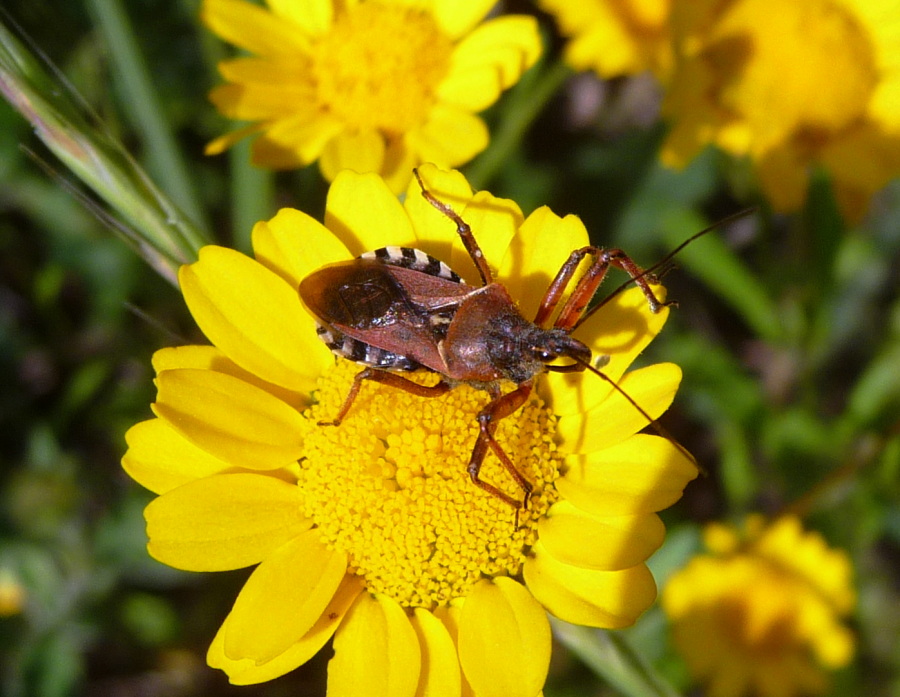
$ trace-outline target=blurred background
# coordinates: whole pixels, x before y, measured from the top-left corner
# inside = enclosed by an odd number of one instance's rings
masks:
[[[467,167],[480,187],[516,200],[526,214],[540,205],[582,217],[595,244],[621,247],[642,265],[649,266],[697,230],[752,205],[757,210],[714,231],[685,250],[664,280],[680,306],[645,358],[677,362],[685,370],[682,390],[663,422],[710,473],[690,485],[681,503],[665,513],[669,541],[650,563],[660,583],[699,549],[700,528],[710,520],[737,520],[747,511],[796,511],[833,546],[845,549],[854,563],[859,599],[852,625],[859,641],[855,662],[835,676],[832,695],[891,695],[900,692],[900,186],[896,181],[875,196],[861,222],[843,221],[826,172],[813,179],[803,211],[775,215],[755,185],[749,168],[710,147],[681,172],[664,168],[657,157],[666,130],[659,120],[660,90],[647,75],[602,81],[591,73],[568,74],[501,153],[482,156]],[[154,391],[149,357],[162,346],[202,341],[177,291],[114,235],[115,224],[33,134],[33,129],[10,105],[0,101],[0,694],[15,697],[202,695],[324,695],[327,652],[283,678],[254,687],[230,687],[224,674],[205,666],[205,650],[249,571],[195,575],[165,567],[147,556],[142,510],[152,496],[126,477],[120,466],[126,428],[149,416]],[[229,126],[205,99],[228,48],[199,24],[197,0],[6,2],[0,20],[59,69],[60,90],[73,90],[191,218],[223,244],[247,250],[251,225],[287,204],[321,218],[327,186],[316,167],[274,175],[250,168],[245,144],[220,157],[205,157],[202,147]],[[681,690],[690,683],[668,640],[664,616],[656,607],[625,635],[633,647]],[[555,649],[546,696],[616,694],[573,653]],[[534,97],[534,70],[484,115],[493,132],[501,132]],[[162,143],[141,119],[148,108],[160,110],[190,176],[185,183],[172,174]],[[151,72],[155,95],[137,95],[117,41],[136,47]],[[539,15],[551,63],[563,46],[552,19],[525,2],[510,2],[506,9]],[[123,12],[135,34],[120,26]]]

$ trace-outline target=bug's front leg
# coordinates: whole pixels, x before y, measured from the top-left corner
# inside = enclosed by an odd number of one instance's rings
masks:
[[[664,307],[677,305],[676,301],[663,302],[658,299],[650,286],[657,282],[655,276],[644,271],[621,249],[611,249],[593,248],[594,259],[585,273],[579,280],[556,320],[554,326],[559,329],[572,330],[579,324],[589,304],[611,265],[629,274],[634,282],[643,292],[653,313],[657,313]]]
[[[483,285],[488,285],[493,282],[493,276],[482,251],[475,238],[470,226],[447,204],[437,199],[426,187],[417,169],[412,169],[421,189],[422,195],[430,204],[456,224],[459,237],[474,263],[482,280]]]
[[[473,483],[490,494],[512,506],[517,510],[521,508],[526,508],[532,491],[532,486],[516,467],[494,437],[498,421],[517,411],[526,401],[532,390],[532,382],[528,381],[519,385],[517,389],[504,395],[500,395],[498,390],[492,390],[493,400],[476,416],[480,429],[467,470]],[[525,493],[522,501],[513,498],[493,485],[480,479],[480,470],[489,447]]]
[[[373,368],[365,368],[356,375],[347,396],[336,417],[331,421],[319,421],[317,425],[329,425],[338,426],[346,416],[359,393],[363,381],[367,380],[391,386],[421,397],[435,397],[445,394],[450,388],[449,384],[443,380],[431,386],[422,385],[396,374]]]

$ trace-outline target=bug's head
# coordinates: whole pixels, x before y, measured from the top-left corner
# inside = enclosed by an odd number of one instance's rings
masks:
[[[552,362],[560,358],[569,358],[573,360],[575,365],[582,366],[591,362],[592,352],[584,343],[570,336],[568,332],[561,329],[551,329],[542,331],[534,336],[532,344],[529,349],[535,359],[543,364],[550,370],[559,369],[573,369],[566,366],[549,366]]]

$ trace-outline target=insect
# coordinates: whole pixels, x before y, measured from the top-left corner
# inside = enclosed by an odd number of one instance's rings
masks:
[[[610,266],[624,270],[643,292],[653,313],[674,302],[660,302],[651,287],[657,279],[640,268],[621,250],[588,246],[572,251],[545,292],[534,319],[524,318],[506,288],[495,279],[469,225],[447,204],[436,198],[425,186],[418,172],[414,170],[424,198],[452,221],[481,278],[481,286],[468,285],[444,263],[419,250],[387,246],[351,260],[328,265],[308,275],[299,285],[300,298],[318,320],[318,335],[334,353],[367,366],[356,375],[347,396],[333,421],[320,424],[338,426],[347,415],[364,382],[378,382],[424,397],[436,397],[463,383],[488,392],[491,400],[476,416],[479,432],[466,469],[474,485],[517,509],[527,506],[532,487],[494,437],[498,421],[516,412],[527,400],[539,375],[546,371],[567,373],[592,369],[592,351],[570,333],[587,315],[587,309]],[[481,478],[480,471],[488,451],[493,452],[524,493],[519,501]],[[400,375],[398,371],[431,370],[442,377],[434,386],[423,386]],[[589,267],[577,282],[551,325],[551,319],[583,259],[590,257]],[[516,387],[505,394],[500,387],[508,380]],[[570,360],[562,364],[553,363],[561,358]]]

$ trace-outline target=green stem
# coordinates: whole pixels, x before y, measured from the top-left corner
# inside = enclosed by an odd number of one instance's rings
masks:
[[[256,222],[272,217],[273,212],[274,175],[271,171],[255,167],[251,163],[251,139],[244,139],[230,149],[229,154],[231,177],[231,202],[232,240],[235,248],[246,253],[251,250],[251,231]]]
[[[517,86],[507,96],[496,131],[493,135],[489,148],[466,168],[467,179],[476,190],[485,188],[494,178],[524,137],[533,122],[571,74],[571,70],[561,59],[544,69],[542,62],[526,74]]]
[[[83,105],[72,98],[68,88],[54,75],[0,23],[0,94],[33,125],[35,133],[60,160],[116,212],[124,223],[114,228],[163,276],[174,283],[179,265],[195,260],[197,251],[205,242],[205,234],[191,223],[170,199],[164,195],[118,141],[114,140],[106,130],[96,124],[96,117],[85,112]]]
[[[679,697],[679,693],[660,676],[645,660],[638,656],[622,635],[612,632],[569,624],[558,620],[552,620],[554,634],[558,640],[573,652],[592,670],[622,694],[628,697]]]

